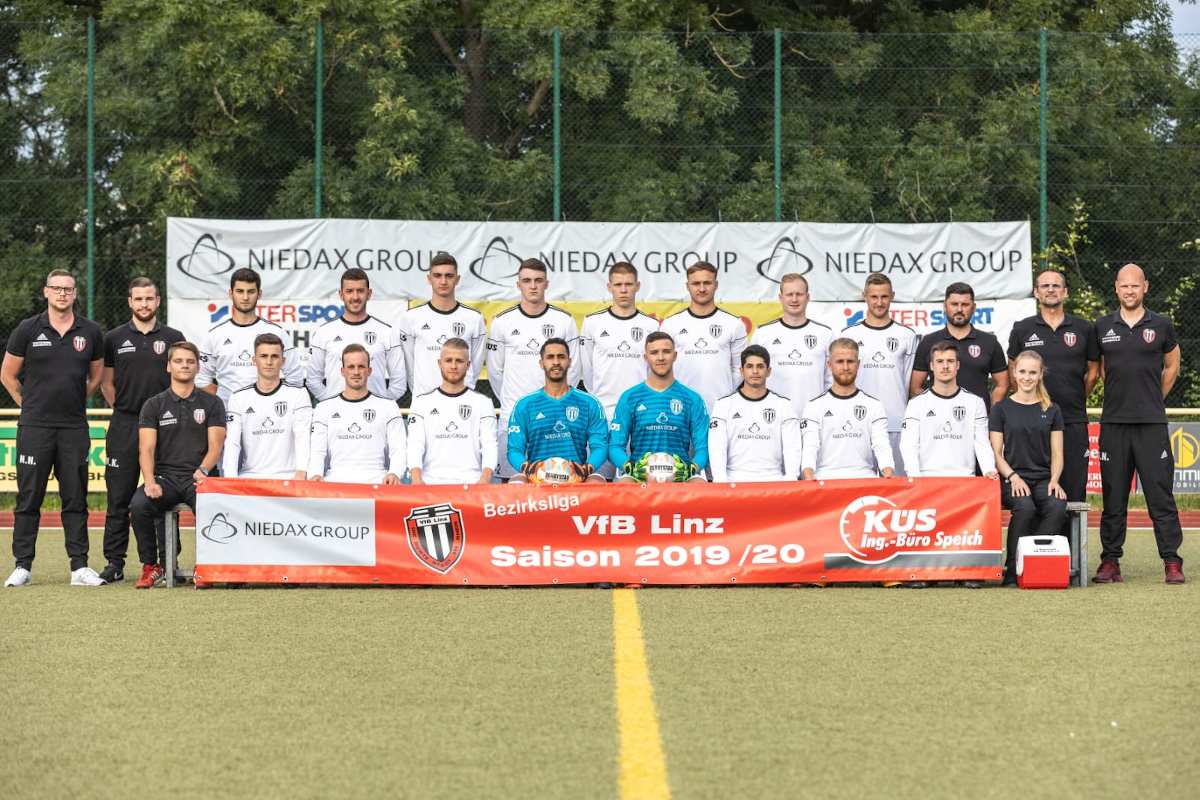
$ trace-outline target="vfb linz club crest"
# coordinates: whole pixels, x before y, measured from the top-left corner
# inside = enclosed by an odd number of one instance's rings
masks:
[[[953,406],[952,413],[953,417],[956,421],[961,422],[966,418],[966,410],[964,406]]]
[[[897,352],[900,343],[898,339],[893,337],[888,337],[886,340],[886,345],[887,349],[891,352]]]
[[[364,337],[366,344],[372,345],[376,342],[377,338],[377,334],[373,331],[365,332]]]
[[[630,335],[635,343],[643,341],[644,336],[644,331],[639,327],[635,327],[630,330]]]
[[[720,325],[711,325],[710,328],[710,335],[715,339],[720,337],[723,331],[723,327]]]
[[[774,421],[776,417],[776,413],[775,409],[767,408],[762,411],[762,416],[765,423],[770,424]]]
[[[365,422],[370,423],[376,418],[376,409],[363,409],[363,417]]]
[[[412,552],[422,563],[441,574],[446,574],[457,562],[464,551],[465,535],[461,512],[448,503],[431,506],[413,508],[405,519],[407,535]]]
[[[867,412],[866,406],[861,405],[855,405],[853,409],[853,414],[856,420],[861,421],[865,419]]]
[[[1069,347],[1073,347],[1077,340],[1077,335],[1073,332],[1065,332],[1063,335],[1063,342]]]
[[[816,348],[817,344],[817,336],[809,334],[811,335],[805,335],[803,340],[804,344],[807,349],[812,350]]]
[[[544,337],[548,339],[554,337],[555,329],[553,325],[548,324],[542,326],[542,332]]]
[[[466,420],[470,419],[472,412],[472,407],[468,404],[463,404],[458,407],[459,415],[461,419]]]
[[[276,415],[282,417],[286,415],[288,408],[287,402],[283,401],[279,401],[274,404],[274,408]]]
[[[452,332],[455,337],[461,337],[465,334],[466,330],[465,324],[460,322],[456,322],[452,324]]]

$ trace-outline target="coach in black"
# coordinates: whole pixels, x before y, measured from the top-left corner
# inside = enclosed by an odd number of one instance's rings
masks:
[[[101,382],[103,336],[97,323],[74,313],[75,280],[69,271],[57,269],[49,272],[43,292],[48,304],[46,312],[22,321],[10,335],[0,372],[0,381],[21,408],[17,437],[17,497],[12,547],[17,566],[4,586],[28,586],[41,516],[40,512],[51,470],[55,473],[59,486],[66,549],[70,559],[72,585],[100,585],[104,582],[88,566],[87,493],[90,441],[85,403]]]
[[[1102,547],[1101,563],[1093,579],[1097,583],[1121,582],[1120,562],[1125,538],[1129,490],[1135,468],[1140,477],[1168,585],[1186,582],[1178,549],[1182,542],[1182,531],[1173,494],[1174,465],[1165,411],[1165,398],[1176,380],[1181,354],[1171,318],[1148,311],[1142,302],[1149,285],[1140,266],[1127,263],[1118,273],[1115,285],[1120,307],[1117,312],[1100,317],[1096,322],[1105,392],[1099,442],[1103,498],[1100,532]]]
[[[1028,350],[1039,353],[1045,366],[1043,381],[1051,399],[1062,411],[1064,426],[1063,446],[1064,464],[1060,484],[1070,502],[1085,502],[1090,447],[1087,429],[1086,400],[1099,378],[1100,352],[1094,325],[1088,320],[1065,313],[1064,302],[1068,294],[1064,274],[1054,269],[1045,269],[1036,276],[1034,294],[1039,303],[1039,313],[1017,322],[1010,333],[1007,353],[1010,365],[1019,353]]]
[[[139,460],[144,482],[134,495],[130,505],[131,518],[143,570],[135,588],[150,588],[162,579],[166,553],[163,534],[155,529],[155,519],[180,502],[195,507],[196,487],[218,463],[224,443],[226,422],[224,405],[216,395],[196,389],[195,382],[199,361],[199,349],[191,342],[178,342],[169,349],[167,369],[171,382],[168,389],[150,398],[142,407],[139,422]]]
[[[921,393],[930,370],[930,351],[936,342],[948,340],[957,343],[960,363],[958,385],[983,399],[987,408],[1007,396],[1009,384],[1007,365],[1003,348],[994,334],[975,328],[972,322],[976,305],[973,288],[969,284],[957,282],[946,287],[943,307],[947,326],[922,337],[916,349],[908,396],[912,397]],[[995,387],[989,394],[988,376],[994,379]]]
[[[185,339],[181,331],[158,323],[157,316],[160,300],[155,283],[147,277],[139,277],[130,282],[127,301],[132,312],[130,322],[108,332],[104,340],[104,366],[100,390],[113,410],[106,442],[107,511],[104,535],[104,554],[108,563],[100,575],[109,584],[124,581],[123,569],[129,542],[129,504],[138,484],[140,473],[138,462],[138,421],[142,406],[151,397],[167,389],[171,383],[167,368],[167,352],[170,346]]]

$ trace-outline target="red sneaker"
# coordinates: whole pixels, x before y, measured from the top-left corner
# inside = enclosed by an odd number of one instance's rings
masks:
[[[163,571],[161,566],[153,564],[148,564],[143,567],[142,575],[135,585],[136,589],[144,589],[151,588],[163,580]]]
[[[1119,563],[1115,561],[1102,561],[1092,580],[1095,583],[1106,584],[1123,582]]]
[[[1182,569],[1181,564],[1173,562],[1164,562],[1165,566],[1165,584],[1185,584],[1185,577]]]

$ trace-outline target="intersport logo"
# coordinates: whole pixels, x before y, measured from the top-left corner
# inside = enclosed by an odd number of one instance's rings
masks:
[[[233,271],[236,265],[232,256],[220,248],[217,242],[218,235],[206,233],[198,237],[188,254],[179,258],[176,263],[177,269],[185,275],[201,282],[223,286],[227,282],[221,277]]]

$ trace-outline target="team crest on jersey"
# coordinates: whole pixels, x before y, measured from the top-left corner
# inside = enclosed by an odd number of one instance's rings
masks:
[[[630,335],[635,343],[641,342],[644,337],[644,331],[639,327],[631,328]]]
[[[772,423],[776,417],[776,410],[769,408],[763,410],[762,414],[764,422],[768,424]]]
[[[460,322],[456,322],[452,324],[452,332],[455,337],[461,337],[465,334],[466,328],[465,324]]]
[[[853,415],[857,421],[861,421],[865,419],[867,412],[866,406],[861,405],[855,405],[853,409]]]
[[[578,419],[579,415],[579,408],[572,406],[567,408],[565,413],[567,418],[569,422],[574,422]]]
[[[73,339],[73,346],[77,351],[82,352],[86,344],[86,338],[82,336],[75,336]]]
[[[410,547],[417,559],[430,568],[445,575],[457,562],[463,553],[465,542],[465,532],[461,512],[448,503],[411,509],[405,521]]]
[[[964,406],[954,406],[952,410],[952,415],[955,420],[960,422],[964,420],[966,416],[966,410]]]
[[[550,338],[554,337],[555,329],[553,325],[548,324],[542,326],[542,332],[545,338]]]
[[[677,415],[681,413],[683,409],[683,405],[681,400],[677,399],[672,399],[669,406],[672,413],[673,414]]]
[[[898,349],[900,344],[898,339],[893,337],[886,338],[886,346],[889,351],[895,353]]]
[[[195,409],[192,415],[194,419],[197,424],[203,424],[206,419],[206,414],[205,410],[201,408],[202,409]]]
[[[364,334],[364,337],[366,344],[371,345],[375,344],[377,337],[377,333],[369,331]]]
[[[809,334],[811,335],[805,335],[803,340],[805,347],[811,350],[816,348],[817,344],[817,336]]]
[[[978,358],[981,353],[981,347],[977,345],[970,345],[968,348],[968,352],[972,358]]]
[[[1075,333],[1071,332],[1066,332],[1063,336],[1063,340],[1065,344],[1069,347],[1073,347],[1077,341],[1077,337]]]
[[[279,401],[274,404],[274,408],[276,415],[281,417],[286,415],[288,408],[287,402],[283,401]]]
[[[459,415],[461,419],[466,420],[470,419],[472,412],[472,407],[468,404],[463,404],[458,407]]]
[[[363,417],[365,422],[369,423],[373,422],[376,417],[376,410],[372,409],[363,409]]]
[[[710,329],[710,335],[714,338],[719,338],[723,331],[723,327],[720,325],[711,325],[709,331]]]
[[[1145,329],[1142,334],[1143,338],[1146,343],[1152,343],[1156,337],[1156,331],[1152,329]],[[82,349],[78,343],[81,337],[76,337],[77,349]]]
[[[166,343],[161,340],[154,341],[152,346],[153,350],[156,354],[160,355],[164,353],[166,349]]]

